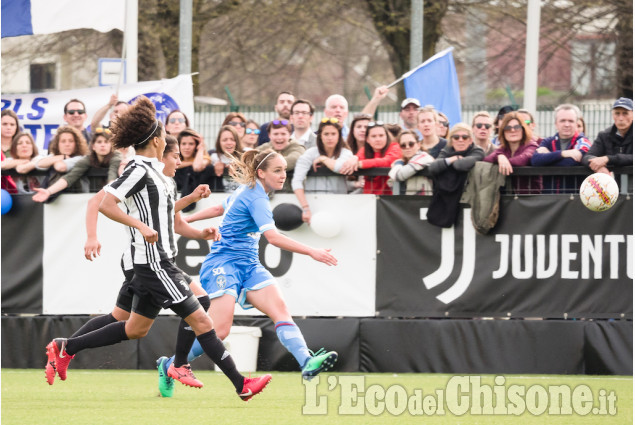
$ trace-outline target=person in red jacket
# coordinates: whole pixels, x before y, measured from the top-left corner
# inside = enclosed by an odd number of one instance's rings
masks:
[[[372,121],[368,123],[366,131],[366,144],[353,157],[343,164],[340,172],[343,174],[351,174],[356,171],[363,169],[376,168],[389,168],[394,161],[401,158],[402,153],[401,149],[397,143],[393,141],[389,132],[383,122],[379,121]],[[387,185],[389,177],[385,176],[366,176],[365,179],[363,193],[367,194],[386,195],[392,195],[392,189]]]

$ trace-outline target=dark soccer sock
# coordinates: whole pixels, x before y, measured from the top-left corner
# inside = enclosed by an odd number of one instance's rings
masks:
[[[188,363],[188,354],[196,338],[196,336],[189,325],[182,319],[179,325],[177,336],[174,363],[175,367],[180,367]],[[197,298],[204,310],[207,312],[210,305],[209,297],[206,295]]]
[[[217,336],[215,330],[212,330],[198,336],[197,338],[202,347],[205,352],[211,359],[218,366],[234,385],[238,392],[242,391],[244,382],[244,378],[236,368],[236,366],[231,356]]]
[[[108,313],[110,314],[98,316],[93,318],[87,322],[74,333],[70,336],[73,338],[90,332],[103,327],[109,324],[113,323],[118,321],[112,316],[112,313]]]
[[[125,321],[112,323],[101,328],[83,335],[74,338],[70,338],[67,340],[66,351],[69,355],[73,355],[82,350],[88,348],[93,348],[111,345],[113,345],[122,341],[128,340],[125,330]]]

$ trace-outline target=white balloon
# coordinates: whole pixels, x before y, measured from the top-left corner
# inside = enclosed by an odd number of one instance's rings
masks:
[[[336,215],[327,211],[320,211],[312,215],[310,225],[310,227],[314,233],[323,238],[332,238],[338,235],[341,230],[341,221]]]

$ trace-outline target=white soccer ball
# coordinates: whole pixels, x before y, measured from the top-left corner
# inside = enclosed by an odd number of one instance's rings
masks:
[[[310,227],[313,232],[319,236],[325,238],[332,238],[336,236],[340,233],[342,225],[341,224],[341,220],[333,213],[326,211],[320,211],[312,215],[310,223]]]
[[[583,204],[589,209],[593,211],[605,211],[612,207],[615,203],[619,194],[619,189],[617,183],[610,175],[603,173],[596,173],[587,177],[583,182],[580,188],[580,197]]]

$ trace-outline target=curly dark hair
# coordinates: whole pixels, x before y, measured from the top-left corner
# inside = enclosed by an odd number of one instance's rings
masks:
[[[129,109],[117,118],[112,126],[113,138],[112,137],[113,146],[117,149],[133,146],[137,149],[144,149],[154,137],[161,137],[164,129],[163,123],[156,119],[156,110],[154,104],[146,96],[140,96]]]
[[[80,155],[83,156],[88,154],[88,148],[87,143],[82,133],[73,127],[67,126],[62,126],[57,129],[55,136],[51,140],[48,149],[48,153],[55,155],[60,155],[59,147],[59,143],[61,135],[66,133],[71,134],[75,142],[74,152],[70,156],[72,157]]]

